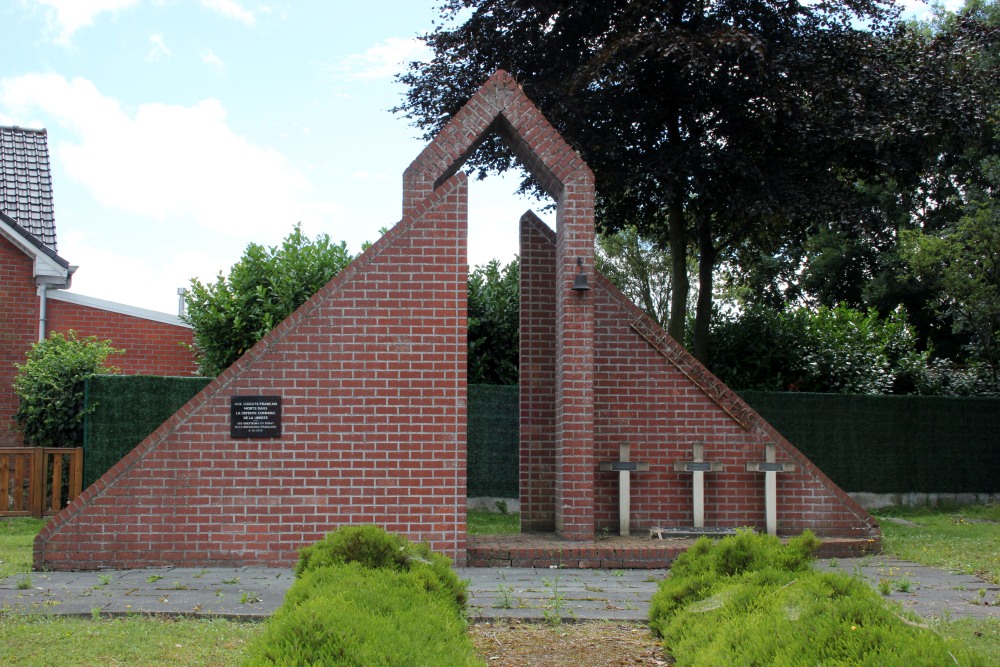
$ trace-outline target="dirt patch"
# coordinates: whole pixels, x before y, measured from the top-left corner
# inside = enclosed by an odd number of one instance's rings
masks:
[[[470,626],[470,634],[480,656],[491,667],[577,667],[584,664],[590,667],[652,667],[672,664],[664,655],[661,647],[646,625],[608,622],[590,622],[554,625],[550,624],[512,621],[476,623]]]

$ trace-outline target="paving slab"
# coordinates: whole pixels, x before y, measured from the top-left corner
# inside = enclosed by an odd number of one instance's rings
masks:
[[[255,567],[234,568],[154,568],[120,571],[75,572],[37,572],[0,578],[0,613],[28,613],[88,616],[157,615],[219,617],[249,620],[266,619],[280,606],[295,577],[290,569]],[[668,570],[585,570],[562,568],[456,568],[458,575],[469,582],[469,615],[472,620],[504,619],[560,620],[566,622],[587,620],[644,621],[648,618],[649,602]],[[943,570],[878,556],[819,560],[815,563],[818,569],[844,572],[862,577],[875,589],[885,580],[893,592],[885,598],[920,616],[944,618],[1000,618],[1000,587],[971,576],[950,573]]]

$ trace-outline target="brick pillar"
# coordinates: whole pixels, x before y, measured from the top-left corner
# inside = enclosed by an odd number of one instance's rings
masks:
[[[519,359],[520,443],[520,498],[522,531],[553,531],[555,527],[555,335],[555,234],[535,215],[529,212],[520,219],[520,318]]]
[[[577,259],[581,258],[592,287],[596,285],[594,265],[593,177],[588,169],[582,168],[566,181],[558,203],[556,265],[556,352],[555,401],[556,469],[555,492],[557,533],[567,540],[588,540],[594,537],[594,354],[594,320],[593,295],[589,292],[575,292],[570,289],[579,270]]]

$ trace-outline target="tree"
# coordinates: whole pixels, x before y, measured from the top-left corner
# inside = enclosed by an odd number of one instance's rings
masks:
[[[562,0],[528,3],[513,0],[446,0],[440,5],[442,24],[423,38],[435,54],[429,61],[414,63],[398,78],[409,88],[400,111],[431,137],[497,67],[513,72],[527,94],[595,171],[598,223],[606,232],[632,225],[644,236],[669,248],[672,267],[669,334],[682,341],[687,308],[689,245],[696,251],[698,292],[693,348],[697,357],[705,360],[716,265],[730,253],[773,252],[818,223],[860,208],[853,184],[862,176],[904,166],[953,119],[979,104],[980,97],[962,98],[946,78],[939,94],[926,95],[929,80],[937,84],[944,56],[919,65],[909,61],[924,43],[892,24],[896,13],[891,3],[872,0],[795,3],[747,0],[706,3],[693,0],[620,0],[596,3]],[[480,175],[512,168],[512,155],[494,137],[470,161]],[[917,126],[910,119],[913,106],[948,99],[939,122]]]
[[[671,261],[668,253],[654,243],[641,238],[634,227],[625,227],[614,233],[597,235],[596,268],[609,279],[629,298],[662,326],[666,327],[669,317],[671,286]]]
[[[519,259],[514,260],[502,268],[497,259],[474,269],[470,274],[468,282],[468,383],[473,384],[518,384],[519,371]]]
[[[712,363],[716,373],[726,384],[735,388],[774,391],[789,390],[828,393],[922,393],[928,354],[917,351],[915,334],[901,311],[882,319],[875,311],[863,312],[844,307],[828,308],[824,306],[814,310],[804,307],[783,311],[758,306],[738,314],[727,314],[717,318],[715,325],[718,343],[713,349]]]
[[[901,252],[914,276],[936,294],[936,307],[941,314],[950,318],[957,332],[968,335],[969,361],[985,365],[989,377],[988,384],[994,392],[1000,390],[1000,206],[995,189],[991,192],[981,192],[982,199],[971,201],[968,213],[952,228],[937,233],[912,230],[901,231]],[[993,158],[986,167],[998,177],[996,185],[1000,188],[1000,159]]]
[[[27,445],[43,447],[74,447],[83,445],[84,393],[81,382],[91,375],[117,373],[118,369],[105,365],[108,357],[125,351],[112,347],[111,342],[93,337],[78,339],[74,331],[69,331],[66,336],[54,331],[45,339],[34,344],[27,354],[25,364],[16,364],[17,372],[13,387],[20,403],[14,417]]]
[[[194,329],[194,347],[201,374],[212,378],[227,368],[252,346],[308,299],[355,258],[347,251],[345,242],[333,243],[325,233],[310,242],[297,224],[280,246],[265,247],[254,243],[248,245],[242,257],[231,269],[228,277],[219,274],[215,283],[205,284],[194,278],[185,298],[186,306],[184,318]]]
[[[1000,60],[997,2],[972,0],[959,14],[941,13],[932,22],[910,25],[893,33],[879,56],[891,64],[885,71],[898,73],[892,80],[884,76],[882,120],[872,125],[879,133],[866,135],[886,159],[881,173],[852,172],[850,182],[859,204],[813,226],[805,236],[789,239],[773,253],[740,252],[727,276],[731,287],[744,305],[759,304],[780,308],[783,304],[846,305],[861,309],[875,308],[883,317],[903,305],[924,349],[932,349],[936,357],[961,358],[964,333],[954,327],[954,311],[934,307],[937,296],[928,281],[917,280],[902,255],[899,240],[914,228],[932,234],[953,230],[975,194],[989,187],[983,161],[998,154],[996,65]]]

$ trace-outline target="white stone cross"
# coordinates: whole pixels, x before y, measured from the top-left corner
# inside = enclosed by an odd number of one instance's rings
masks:
[[[705,462],[703,456],[704,444],[694,444],[692,448],[693,461],[676,461],[673,468],[677,472],[687,472],[692,473],[693,516],[695,528],[704,528],[704,477],[706,472],[719,472],[722,468],[722,464],[717,462]]]
[[[630,507],[631,485],[630,475],[632,472],[649,471],[649,463],[643,462],[630,462],[630,444],[621,444],[620,449],[619,461],[600,463],[600,471],[619,471],[619,508],[620,536],[626,536],[630,535]]]
[[[767,443],[766,448],[765,462],[747,463],[745,468],[749,472],[765,472],[765,508],[767,531],[769,535],[776,536],[777,532],[777,473],[794,471],[797,467],[792,463],[776,463],[776,446],[772,443]]]

